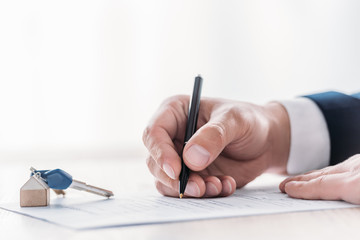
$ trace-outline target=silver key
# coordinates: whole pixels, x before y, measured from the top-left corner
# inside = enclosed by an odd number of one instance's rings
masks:
[[[49,186],[51,188],[57,193],[55,194],[60,194],[64,195],[66,193],[62,190],[69,188],[70,187],[77,190],[86,191],[95,194],[103,196],[108,198],[114,195],[113,192],[105,189],[86,184],[87,183],[73,179],[71,175],[61,169],[47,170],[42,170],[38,171],[32,167],[31,170],[32,174],[39,175]]]
[[[73,179],[73,181],[71,185],[69,187],[77,190],[90,192],[91,193],[103,196],[109,198],[109,197],[114,196],[113,192],[108,190],[97,187],[90,185],[89,185],[84,182],[83,182]]]

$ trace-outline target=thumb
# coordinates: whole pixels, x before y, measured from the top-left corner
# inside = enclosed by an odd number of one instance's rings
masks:
[[[196,171],[200,171],[204,169],[212,163],[219,155],[228,144],[233,140],[234,136],[233,131],[229,131],[230,127],[222,121],[210,121],[199,129],[190,139],[186,145],[183,152],[183,158],[185,163],[191,170]]]

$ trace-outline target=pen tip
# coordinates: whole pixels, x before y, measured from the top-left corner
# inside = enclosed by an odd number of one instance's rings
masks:
[[[179,196],[180,198],[181,200],[183,198],[183,194],[181,192]]]

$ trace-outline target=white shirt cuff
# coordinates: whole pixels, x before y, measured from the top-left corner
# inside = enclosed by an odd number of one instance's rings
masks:
[[[330,139],[326,121],[321,111],[313,101],[304,97],[291,100],[278,101],[284,106],[288,113],[290,121],[291,135],[290,152],[287,167],[288,174],[296,174],[303,173],[308,171],[325,167],[329,165],[330,157]]]

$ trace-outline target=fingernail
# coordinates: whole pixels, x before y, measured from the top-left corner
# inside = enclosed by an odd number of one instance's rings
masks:
[[[206,191],[205,195],[210,196],[216,196],[220,193],[219,192],[215,185],[211,182],[207,182],[206,185]]]
[[[186,159],[193,165],[198,167],[202,167],[206,165],[208,162],[210,157],[210,153],[204,148],[198,145],[192,145],[184,154]]]
[[[176,179],[174,171],[170,165],[166,163],[163,164],[163,169],[168,176],[173,179]]]
[[[199,197],[200,195],[200,190],[198,186],[195,182],[191,181],[189,181],[186,186],[185,193],[187,195],[195,197]]]
[[[226,185],[227,184],[229,192],[227,193],[231,193],[232,191],[232,186],[230,181],[229,180],[225,180]]]

